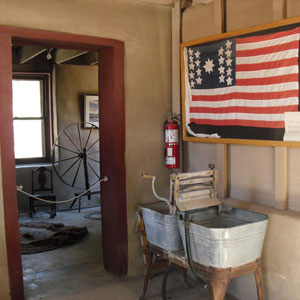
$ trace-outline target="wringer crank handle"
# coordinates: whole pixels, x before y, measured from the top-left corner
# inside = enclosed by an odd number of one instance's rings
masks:
[[[148,174],[142,174],[142,177],[146,179],[152,179],[152,190],[154,195],[157,199],[165,202],[169,205],[170,205],[169,199],[158,196],[158,194],[156,192],[154,184],[155,185],[156,176],[155,176]]]

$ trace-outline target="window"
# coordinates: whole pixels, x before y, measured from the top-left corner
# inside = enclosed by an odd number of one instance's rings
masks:
[[[14,133],[15,155],[16,163],[40,163],[50,161],[52,139],[51,120],[50,81],[50,74],[16,73],[14,73],[12,82],[13,90],[13,117]]]

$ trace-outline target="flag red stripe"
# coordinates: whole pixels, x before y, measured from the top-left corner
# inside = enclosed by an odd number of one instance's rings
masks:
[[[270,77],[260,78],[258,78],[236,79],[236,85],[241,86],[263,85],[277,84],[281,83],[292,82],[297,82],[299,78],[299,74],[288,74],[284,75]]]
[[[189,123],[194,123],[202,125],[226,126],[242,126],[251,127],[272,128],[284,128],[285,124],[284,125],[284,121],[262,121],[244,120],[240,120],[236,119],[232,120],[221,120],[201,119],[197,119],[191,118]]]
[[[287,50],[296,49],[298,49],[299,45],[299,41],[292,41],[290,42],[289,42],[277,45],[266,47],[254,49],[244,50],[237,50],[236,53],[236,57],[248,57],[260,55],[270,54]]]
[[[292,58],[285,59],[274,61],[261,63],[253,64],[237,64],[236,67],[236,71],[254,71],[268,69],[274,69],[282,67],[297,65],[298,65],[298,57],[294,57]]]
[[[235,99],[252,100],[267,100],[280,99],[294,97],[298,97],[299,95],[299,91],[297,90],[286,90],[288,91],[273,92],[251,93],[245,93],[239,92],[235,93],[231,93],[216,95],[193,95],[192,97],[192,101],[223,101]]]
[[[275,33],[265,35],[248,37],[246,38],[236,38],[236,43],[242,43],[240,44],[247,43],[252,43],[270,40],[282,37],[288,36],[294,34],[299,33],[299,28],[296,28],[291,30],[285,31],[283,31]]]
[[[246,113],[267,114],[276,114],[283,113],[289,111],[298,111],[298,105],[291,105],[289,106],[265,107],[248,107],[242,106],[222,107],[218,108],[206,107],[190,107],[190,113],[217,113],[215,114],[222,113]]]

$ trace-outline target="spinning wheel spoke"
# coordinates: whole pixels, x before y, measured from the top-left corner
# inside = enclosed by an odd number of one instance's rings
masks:
[[[99,143],[99,139],[98,139],[86,150],[89,151],[98,141]]]
[[[100,164],[100,161],[97,160],[90,157],[88,157],[88,159],[98,163]]]
[[[82,160],[80,160],[78,167],[76,171],[76,173],[73,180],[72,185],[72,187],[74,187],[78,174],[81,164]]]
[[[72,168],[80,159],[79,157],[65,172],[60,176],[63,177],[72,169]]]
[[[63,130],[63,131],[68,138],[71,142],[76,148],[80,153],[81,151],[77,146],[73,140],[65,130]]]
[[[75,156],[68,158],[56,161],[52,162],[54,163],[58,163],[70,160],[76,158],[78,158],[78,154],[77,156]]]
[[[83,148],[82,147],[82,141],[81,134],[79,126],[79,123],[77,123],[78,134],[79,136],[80,148],[81,152]]]
[[[86,148],[89,140],[94,127],[92,126],[91,125],[90,129],[86,142],[84,148]]]
[[[100,153],[100,150],[96,150],[98,151],[88,152],[89,154],[90,155],[98,153]]]
[[[57,147],[65,150],[76,154],[78,155],[79,153],[66,148],[57,144],[53,145]]]
[[[94,169],[88,161],[89,168],[90,167],[94,173],[98,178],[99,180],[100,178],[100,177]]]
[[[67,126],[62,130],[60,132],[52,148],[52,163],[54,171],[60,180],[70,187],[80,189],[86,189],[100,179],[100,172],[99,170],[100,160],[96,153],[100,153],[99,148],[99,141],[100,141],[98,133],[93,129],[99,129],[96,125],[89,123],[76,122]],[[56,161],[54,157],[56,153],[60,156],[56,157]],[[89,157],[94,153],[94,157]],[[86,129],[88,125],[88,131]]]

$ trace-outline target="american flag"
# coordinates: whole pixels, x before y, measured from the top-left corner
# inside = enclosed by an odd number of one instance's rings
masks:
[[[291,30],[268,34],[241,38],[234,38],[212,43],[207,45],[198,45],[185,48],[186,120],[189,133],[196,135],[197,133],[191,131],[189,127],[190,123],[217,126],[240,126],[260,128],[284,128],[284,112],[299,111],[299,27]]]

